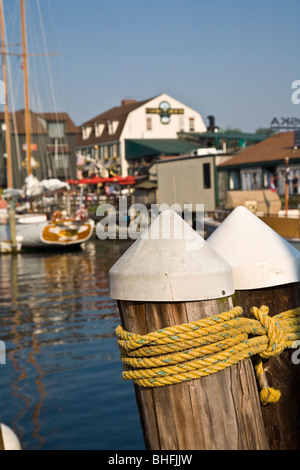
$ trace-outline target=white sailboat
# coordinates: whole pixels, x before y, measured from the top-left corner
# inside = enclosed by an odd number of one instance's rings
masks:
[[[46,215],[42,214],[27,214],[17,218],[15,226],[15,240],[16,251],[20,251],[27,248],[62,248],[79,245],[85,242],[92,236],[94,224],[92,220],[88,219],[84,221],[70,218],[63,218],[48,221]],[[13,252],[11,237],[10,225],[7,222],[6,224],[0,224],[0,253]]]
[[[6,70],[6,56],[5,37],[4,21],[3,0],[0,0],[0,12],[1,46],[3,78],[5,86],[5,111],[7,167],[7,182],[8,188],[6,192],[6,196],[8,201],[8,209],[0,209],[0,252],[14,252],[19,251],[25,248],[57,248],[80,245],[85,242],[92,236],[94,227],[94,221],[83,215],[81,210],[78,215],[68,216],[65,211],[54,213],[52,219],[48,220],[47,214],[42,214],[28,213],[24,215],[15,215],[14,210],[13,198],[16,194],[19,195],[17,190],[12,189],[12,165],[10,135],[10,126],[8,110],[8,100]],[[32,171],[29,100],[28,83],[26,27],[24,0],[20,0],[22,35],[23,60],[25,103],[26,147],[26,162],[28,179],[33,178]]]

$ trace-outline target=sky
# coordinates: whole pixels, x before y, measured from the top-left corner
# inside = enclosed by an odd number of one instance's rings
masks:
[[[207,125],[207,116],[214,115],[217,126],[223,129],[239,129],[245,132],[254,132],[259,128],[268,128],[273,119],[300,117],[300,104],[292,103],[292,82],[300,79],[300,0],[183,0],[25,0],[28,44],[28,53],[59,53],[58,55],[29,57],[31,95],[30,106],[34,111],[67,111],[77,126],[120,103],[123,98],[142,100],[166,93],[200,113]],[[9,64],[11,88],[10,107],[17,109],[24,108],[22,60],[16,56],[9,56]],[[7,44],[21,43],[19,0],[3,0],[4,4]],[[9,46],[10,52],[21,52],[20,46]]]

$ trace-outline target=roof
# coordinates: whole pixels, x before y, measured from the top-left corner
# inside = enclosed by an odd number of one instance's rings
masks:
[[[75,134],[80,132],[79,128],[74,124],[72,120],[66,112],[52,113],[36,113],[30,110],[30,120],[31,134],[38,135],[42,134],[47,135],[48,133],[47,129],[45,129],[39,117],[43,118],[49,122],[66,122],[66,134]],[[26,110],[22,109],[10,114],[11,130],[12,134],[25,135],[26,133],[25,115],[25,111]],[[4,112],[0,112],[0,121],[4,121]]]
[[[59,112],[55,113],[51,112],[47,112],[45,113],[36,113],[47,121],[50,122],[65,122],[66,124],[66,133],[69,134],[78,134],[81,132],[79,127],[75,125],[73,121],[68,114],[69,113],[63,112]]]
[[[147,156],[170,155],[174,156],[190,152],[200,146],[192,142],[182,139],[126,139],[125,142],[126,159],[136,159]]]
[[[178,132],[179,138],[185,138],[195,142],[203,144],[203,146],[207,146],[208,142],[214,142],[214,146],[218,149],[222,149],[225,142],[227,149],[234,148],[237,150],[237,148],[242,149],[249,146],[258,143],[268,138],[267,134],[255,133],[247,133],[238,131],[230,130],[222,131],[190,132],[186,132],[182,131]]]
[[[250,165],[269,162],[284,161],[286,156],[292,159],[300,159],[300,148],[294,149],[294,131],[289,132],[279,133],[257,144],[246,149],[238,155],[217,166],[221,168],[244,165]]]
[[[108,118],[109,119],[113,119],[118,118],[122,116],[127,116],[130,112],[143,105],[154,98],[151,98],[140,101],[136,101],[132,100],[127,104],[123,104],[120,106],[116,106],[106,111],[87,121],[82,124],[81,127],[89,127],[93,126],[95,122],[100,123],[106,122]]]
[[[140,183],[135,186],[135,190],[140,189],[150,190],[153,189],[157,189],[157,184],[149,180],[147,180]]]
[[[11,130],[12,134],[24,135],[26,134],[25,111],[24,109],[15,112],[13,117],[13,113],[10,113]],[[30,124],[31,134],[43,134],[47,135],[48,133],[39,120],[36,114],[30,111]],[[4,122],[4,113],[0,113],[3,114],[3,120]]]
[[[259,142],[266,139],[267,135],[264,134],[248,133],[233,131],[221,131],[217,132],[209,131],[200,133],[194,132],[188,132],[180,131],[179,134],[181,136],[187,136],[194,137],[202,139],[207,138],[234,140],[241,140],[246,141]]]
[[[81,124],[80,128],[88,127],[92,128],[92,129],[89,139],[83,139],[81,134],[78,136],[76,145],[79,147],[83,147],[100,143],[115,141],[118,141],[125,124],[128,114],[139,107],[152,100],[154,98],[150,98],[142,101],[127,100],[129,101],[123,101],[121,106],[117,106],[110,109]],[[118,121],[118,126],[115,133],[112,135],[108,133],[108,128],[107,123],[109,120]],[[100,124],[106,124],[100,137],[96,137],[94,127],[95,123]]]

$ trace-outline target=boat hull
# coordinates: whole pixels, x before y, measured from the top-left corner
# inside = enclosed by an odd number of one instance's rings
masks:
[[[58,224],[51,222],[23,223],[16,223],[16,230],[17,250],[29,248],[61,248],[71,246],[73,247],[78,246],[87,241],[92,236],[94,227],[94,221],[90,219],[79,223],[73,222],[71,223],[65,222]],[[7,252],[11,251],[10,240],[10,229],[8,224],[4,225],[0,225],[0,252]]]

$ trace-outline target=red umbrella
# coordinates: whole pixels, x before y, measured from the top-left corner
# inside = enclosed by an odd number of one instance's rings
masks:
[[[135,184],[135,178],[131,176],[126,176],[128,177],[121,178],[123,179],[119,181],[119,184],[123,185],[126,184],[131,185]]]
[[[113,176],[115,177],[103,178],[98,177],[90,178],[84,178],[76,180],[68,180],[69,185],[70,184],[89,184],[108,183],[117,183],[121,185],[129,184],[130,185],[135,184],[135,177],[131,176],[124,177],[118,176]]]

